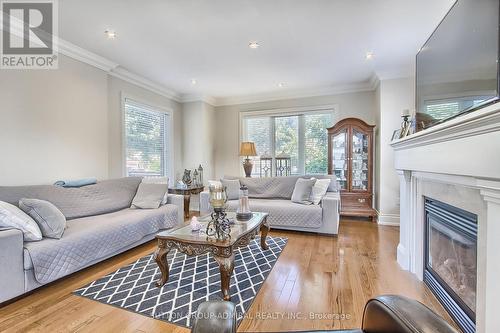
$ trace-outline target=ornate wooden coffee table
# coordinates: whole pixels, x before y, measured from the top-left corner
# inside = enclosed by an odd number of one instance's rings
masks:
[[[166,259],[167,255],[171,249],[176,249],[182,253],[190,256],[211,253],[219,264],[221,279],[221,289],[225,300],[230,301],[230,294],[229,290],[231,277],[234,267],[234,250],[239,247],[247,246],[254,237],[261,231],[261,248],[267,250],[266,238],[270,228],[267,222],[268,213],[263,213],[255,212],[249,221],[239,221],[235,219],[235,224],[231,225],[231,231],[229,239],[222,241],[209,237],[204,233],[210,217],[199,218],[202,225],[201,232],[192,232],[190,225],[183,226],[159,233],[156,237],[158,241],[158,246],[155,255],[155,260],[159,267],[161,272],[161,276],[156,285],[161,288],[168,280],[169,276],[169,267]],[[235,215],[228,215],[228,217],[234,217]]]

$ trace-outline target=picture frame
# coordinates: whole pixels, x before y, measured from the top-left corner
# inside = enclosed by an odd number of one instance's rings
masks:
[[[400,138],[401,134],[401,129],[396,130],[394,131],[392,136],[391,141],[393,141]]]

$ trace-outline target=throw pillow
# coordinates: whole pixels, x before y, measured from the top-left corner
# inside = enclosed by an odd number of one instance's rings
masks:
[[[145,177],[142,179],[142,183],[151,184],[169,184],[169,178],[167,177]],[[165,205],[167,203],[168,199],[168,188],[167,191],[164,196],[162,200],[161,205]]]
[[[23,198],[19,200],[19,208],[23,210],[27,214],[37,223],[44,237],[60,239],[64,232],[66,225],[66,218],[58,208],[50,202],[44,200]]]
[[[164,198],[165,194],[168,190],[168,184],[150,184],[140,182],[137,192],[132,202],[131,208],[151,209],[155,209],[160,207],[160,205]]]
[[[317,179],[312,189],[310,197],[310,200],[313,204],[318,205],[323,197],[326,193],[330,184],[331,180],[329,179]]]
[[[214,180],[208,180],[208,184],[209,188],[211,186],[218,187],[222,187],[222,183],[220,181]]]
[[[240,186],[240,182],[237,178],[236,180],[221,179],[222,186],[226,187],[226,193],[229,201],[230,200],[238,200],[239,198],[239,192],[241,185]]]
[[[38,241],[42,239],[42,234],[38,226],[34,220],[29,216],[17,207],[13,205],[6,202],[0,201],[0,228],[8,229],[10,228],[22,230],[24,241]]]
[[[293,193],[292,194],[291,201],[296,203],[307,204],[311,204],[310,197],[312,190],[313,187],[317,179],[313,178],[309,179],[299,178],[296,182]]]

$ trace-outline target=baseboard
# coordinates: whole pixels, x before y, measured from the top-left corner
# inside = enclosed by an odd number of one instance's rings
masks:
[[[395,226],[399,226],[400,224],[400,216],[397,214],[379,214],[378,217],[378,224],[380,225]]]
[[[407,252],[405,247],[400,243],[399,243],[397,247],[397,261],[400,267],[405,270],[409,270],[409,260]]]

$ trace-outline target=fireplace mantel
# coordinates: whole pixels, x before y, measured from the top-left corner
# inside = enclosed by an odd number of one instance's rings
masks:
[[[397,260],[401,267],[415,274],[419,279],[423,279],[423,252],[424,220],[423,197],[428,196],[470,211],[474,211],[478,216],[478,277],[476,313],[477,333],[495,332],[500,325],[500,317],[494,313],[500,296],[500,262],[497,257],[500,252],[500,104],[495,104],[474,112],[453,119],[392,143],[395,156],[395,167],[400,177],[400,242],[397,249]]]

